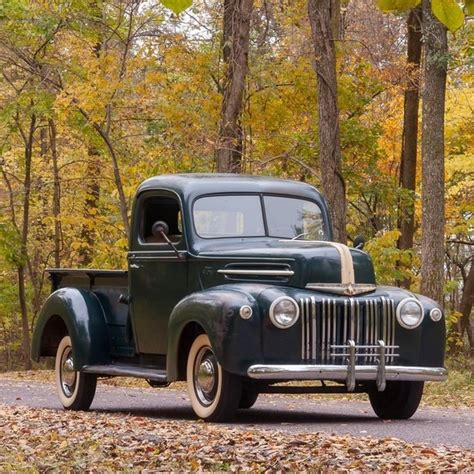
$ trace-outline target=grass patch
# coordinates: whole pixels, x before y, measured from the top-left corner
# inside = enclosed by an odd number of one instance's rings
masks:
[[[422,402],[424,405],[454,408],[474,408],[474,379],[473,375],[469,370],[463,369],[450,369],[449,376],[447,381],[442,383],[432,382],[425,383],[425,389]]]

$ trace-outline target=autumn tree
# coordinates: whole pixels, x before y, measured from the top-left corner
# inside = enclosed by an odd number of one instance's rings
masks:
[[[166,0],[148,3],[120,0],[59,2],[5,0],[0,7],[0,237],[0,366],[13,369],[24,362],[22,345],[49,290],[45,269],[51,266],[113,268],[125,268],[127,243],[125,225],[136,186],[150,176],[168,173],[214,171],[224,102],[223,90],[229,69],[223,62],[223,46],[232,57],[232,43],[223,43],[223,0],[193,3],[189,0]],[[384,15],[376,9],[374,0],[354,0],[343,5],[341,20],[332,12],[328,46],[337,46],[337,88],[321,91],[322,103],[338,109],[341,168],[347,187],[348,234],[365,233],[379,282],[391,284],[409,277],[415,290],[420,284],[419,254],[420,228],[415,229],[413,259],[401,260],[405,253],[396,248],[399,235],[399,219],[406,217],[411,199],[402,200],[399,184],[404,91],[417,83],[415,67],[406,67],[407,15]],[[328,170],[315,156],[328,149],[319,136],[328,122],[318,118],[318,87],[314,86],[316,69],[324,87],[325,62],[315,69],[315,49],[306,0],[254,2],[249,35],[249,63],[237,122],[241,141],[234,156],[247,172],[304,180],[320,188]],[[451,58],[446,111],[446,251],[443,277],[449,332],[456,337],[473,334],[469,306],[472,235],[472,107],[474,89],[468,79],[468,57],[455,56],[457,43],[468,51],[468,32],[464,29],[450,39]],[[25,142],[34,117],[30,169],[26,168]],[[415,219],[421,222],[419,196],[421,179],[417,178],[415,198]],[[20,265],[23,270],[24,328],[18,274]],[[22,242],[25,207],[27,211],[26,247]],[[420,2],[398,1],[394,3],[416,8]],[[342,24],[341,39],[331,31]],[[330,206],[341,217],[338,200]],[[116,169],[123,192],[120,197]],[[319,8],[324,2],[311,2]]]
[[[343,243],[347,242],[346,227],[346,195],[345,182],[342,172],[342,160],[340,140],[338,96],[337,94],[336,53],[334,29],[333,25],[338,22],[333,19],[339,16],[339,2],[334,2],[330,0],[308,0],[308,13],[312,34],[312,41],[314,49],[314,68],[317,76],[318,94],[318,126],[319,148],[322,190],[328,202],[331,216],[335,240]]]

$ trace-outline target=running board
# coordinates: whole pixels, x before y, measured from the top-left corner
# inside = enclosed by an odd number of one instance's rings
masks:
[[[120,365],[91,365],[83,367],[82,372],[110,376],[125,376],[141,378],[165,384],[168,383],[165,370],[153,369],[134,366]]]

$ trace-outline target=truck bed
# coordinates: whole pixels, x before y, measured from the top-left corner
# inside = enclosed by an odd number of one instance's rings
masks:
[[[128,292],[128,272],[123,270],[81,269],[47,269],[52,283],[52,291],[67,287],[85,289],[91,291],[98,297],[104,310],[110,338],[111,352],[114,357],[131,357],[135,356],[135,350],[132,329],[129,314],[129,306],[118,301],[122,295],[127,298]]]
[[[97,287],[116,287],[128,289],[128,272],[124,270],[86,269],[71,269],[63,268],[59,269],[51,268],[45,271],[50,274],[50,278],[52,283],[52,292],[63,287],[70,287],[85,288],[93,290]]]

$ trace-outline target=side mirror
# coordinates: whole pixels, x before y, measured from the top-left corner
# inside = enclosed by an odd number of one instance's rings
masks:
[[[365,240],[363,236],[359,235],[358,235],[354,238],[353,243],[354,248],[361,250],[363,249],[365,244]]]
[[[163,221],[156,221],[152,226],[152,235],[155,237],[162,237],[162,234],[167,235],[169,234],[169,227],[167,223]]]

